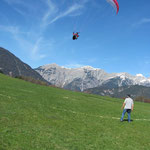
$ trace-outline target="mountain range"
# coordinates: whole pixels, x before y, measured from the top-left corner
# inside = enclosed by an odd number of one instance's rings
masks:
[[[110,88],[114,88],[123,86],[136,85],[140,85],[148,87],[150,87],[150,78],[147,78],[142,75],[143,74],[138,74],[135,76],[131,75],[127,73],[107,73],[103,70],[98,68],[94,68],[90,66],[86,66],[79,68],[67,68],[59,66],[56,64],[51,64],[47,65],[41,66],[35,69],[44,79],[59,87],[61,87],[67,89],[75,90],[79,91],[83,91],[90,88],[93,88],[101,86],[107,86]]]
[[[134,98],[142,96],[148,98],[150,98],[150,78],[145,78],[142,74],[138,74],[134,76],[127,73],[107,73],[103,70],[98,68],[94,68],[90,66],[86,66],[79,68],[67,68],[60,66],[56,64],[49,64],[47,65],[41,66],[35,69],[44,79],[56,86],[67,89],[75,91],[79,91],[84,92],[95,94],[121,98],[126,97],[126,95],[130,93],[132,96]]]
[[[150,98],[150,78],[145,78],[142,74],[138,74],[134,76],[127,73],[108,73],[103,70],[104,69],[94,68],[90,66],[86,66],[78,68],[68,68],[54,64],[50,64],[38,67],[39,68],[32,69],[30,66],[23,62],[9,51],[5,49],[0,47],[0,72],[2,72],[7,75],[11,75],[12,77],[21,76],[29,77],[34,78],[34,79],[43,81],[56,86],[62,88],[75,91],[85,92],[89,93],[102,95],[122,98],[123,97],[130,93],[133,97],[143,96],[149,98]]]

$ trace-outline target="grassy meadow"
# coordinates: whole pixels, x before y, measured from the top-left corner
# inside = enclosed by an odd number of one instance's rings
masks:
[[[135,102],[135,108],[131,115],[132,122],[128,124],[127,120],[121,123],[119,119],[122,112],[121,107],[124,100],[112,98],[69,91],[57,88],[42,86],[30,83],[22,80],[16,79],[0,74],[0,150],[150,150],[150,104],[146,103]]]

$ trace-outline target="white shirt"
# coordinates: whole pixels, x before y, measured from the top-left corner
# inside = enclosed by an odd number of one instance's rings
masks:
[[[124,110],[125,109],[131,109],[133,104],[134,104],[132,99],[130,98],[126,98],[124,102],[125,104]]]

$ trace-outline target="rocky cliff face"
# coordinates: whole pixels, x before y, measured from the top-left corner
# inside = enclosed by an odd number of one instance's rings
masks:
[[[99,69],[95,69],[91,67],[87,67],[71,69],[67,68],[61,67],[55,64],[49,64],[51,65],[47,65],[39,67],[40,68],[35,69],[43,78],[55,85],[64,88],[69,89],[73,89],[77,90],[78,88],[78,91],[82,91],[87,88],[97,87],[99,85],[105,80],[108,78],[109,78],[103,70]]]
[[[139,85],[150,86],[150,79],[145,77],[140,74],[133,76],[127,73],[106,73],[104,70],[95,68],[89,66],[85,66],[80,68],[75,68],[69,69],[71,68],[66,68],[59,66],[56,64],[51,64],[43,66],[35,69],[44,79],[56,86],[72,90],[81,91],[83,91],[90,88],[93,88],[101,86],[110,87],[114,88],[115,87],[119,87],[129,85]]]

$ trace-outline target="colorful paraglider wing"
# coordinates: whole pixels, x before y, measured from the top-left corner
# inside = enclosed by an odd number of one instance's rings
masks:
[[[112,5],[116,11],[116,14],[118,14],[119,9],[119,5],[117,1],[118,0],[105,0]]]

